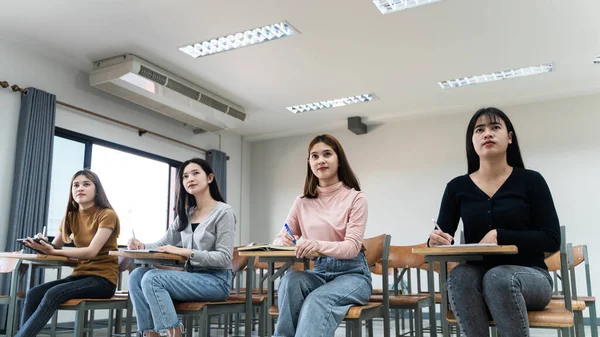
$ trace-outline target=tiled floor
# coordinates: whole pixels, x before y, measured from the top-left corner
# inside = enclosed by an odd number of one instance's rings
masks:
[[[530,337],[553,337],[557,336],[556,330],[546,329],[532,329]],[[383,336],[383,327],[381,322],[375,322],[374,327],[374,336]],[[341,326],[336,332],[335,337],[345,337],[345,329]],[[106,337],[106,334],[105,330],[97,330],[94,332],[94,336],[99,337]],[[211,336],[223,336],[223,330],[212,330]],[[585,336],[591,336],[590,329],[589,327],[586,327]],[[74,334],[71,333],[67,334],[59,334],[56,336],[64,337],[71,336]],[[394,336],[394,326],[392,321],[392,336]],[[253,332],[253,336],[257,336],[257,334]],[[429,336],[429,334],[425,332],[425,336]],[[438,334],[439,337],[441,334]],[[243,336],[243,329],[242,332]]]

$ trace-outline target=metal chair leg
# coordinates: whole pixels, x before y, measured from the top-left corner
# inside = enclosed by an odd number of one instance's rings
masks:
[[[589,307],[590,320],[591,334],[592,337],[598,337],[598,329],[597,318],[595,304],[594,302],[590,303],[588,307]]]
[[[416,336],[419,337],[423,337],[422,318],[422,313],[421,308],[416,308],[415,311],[415,328]]]
[[[395,325],[396,337],[399,337],[400,335],[400,313],[399,315],[400,311],[397,309],[395,309],[394,312]]]
[[[83,305],[81,305],[81,306],[77,311],[76,316],[76,320],[74,328],[74,336],[77,337],[83,337],[84,328],[85,322],[85,310],[83,310]]]

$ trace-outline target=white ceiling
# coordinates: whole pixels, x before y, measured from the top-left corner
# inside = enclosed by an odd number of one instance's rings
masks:
[[[252,140],[289,135],[309,130],[337,127],[345,124],[348,116],[361,116],[367,124],[377,124],[393,119],[469,110],[486,105],[509,105],[600,92],[600,66],[591,62],[600,52],[600,0],[559,1],[555,0],[445,0],[431,5],[382,16],[370,0],[263,0],[247,1],[71,0],[32,0],[27,1],[4,1],[0,6],[0,31],[37,45],[45,52],[60,54],[82,70],[90,70],[93,61],[125,53],[133,53],[245,108],[248,116],[244,125],[234,131]],[[187,44],[281,21],[288,20],[301,34],[296,36],[197,59],[182,54],[177,48]],[[544,63],[554,62],[555,72],[548,74],[442,91],[437,81]],[[288,106],[372,92],[381,99],[370,103],[294,115],[284,108]]]

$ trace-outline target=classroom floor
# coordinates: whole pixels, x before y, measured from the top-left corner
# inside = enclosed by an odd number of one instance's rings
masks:
[[[548,329],[531,329],[531,337],[553,337],[557,336],[556,330]],[[382,322],[374,322],[374,336],[383,336],[383,329]],[[107,337],[105,330],[97,329],[94,333],[94,337]],[[336,332],[335,337],[345,337],[345,329],[341,326]],[[211,336],[223,336],[223,330],[219,329],[220,330],[214,329],[216,330],[212,330]],[[586,325],[585,330],[585,336],[591,336],[590,327]],[[64,337],[71,336],[74,334],[73,333],[57,334],[57,336]],[[394,336],[394,328],[392,325],[392,336]],[[430,336],[427,332],[423,336]],[[257,334],[253,332],[252,336],[257,336]],[[243,328],[240,333],[243,337]],[[442,336],[439,332],[437,336]],[[364,329],[362,334],[365,335]],[[233,334],[228,335],[233,337]]]

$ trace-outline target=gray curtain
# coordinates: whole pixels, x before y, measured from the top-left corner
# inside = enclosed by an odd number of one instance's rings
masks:
[[[42,230],[47,221],[49,201],[54,133],[56,109],[56,96],[34,88],[29,88],[22,94],[17,136],[17,142],[9,224],[6,239],[6,251],[14,251],[23,248],[15,239],[34,235]],[[0,293],[8,293],[9,281],[7,277],[0,280]],[[5,315],[0,314],[3,322]]]
[[[34,235],[40,231],[47,222],[50,190],[53,144],[56,110],[56,96],[34,88],[28,88],[26,93],[22,94],[17,137],[17,144],[15,160],[9,227],[6,245],[8,251],[20,249],[15,239]]]
[[[226,189],[227,191],[227,159],[226,153],[214,149],[209,151],[208,150],[206,157],[214,172],[220,192],[224,200],[227,200]]]

